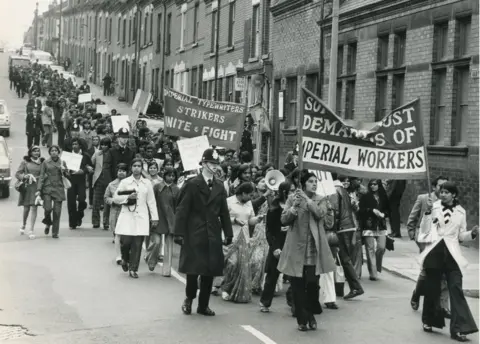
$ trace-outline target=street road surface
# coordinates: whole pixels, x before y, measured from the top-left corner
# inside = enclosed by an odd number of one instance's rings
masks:
[[[287,344],[300,342],[305,344],[334,343],[370,344],[381,343],[412,343],[433,344],[452,343],[447,328],[434,334],[423,333],[421,326],[421,313],[412,311],[409,304],[413,282],[383,272],[379,282],[372,282],[364,277],[362,281],[365,291],[364,295],[350,302],[339,301],[340,310],[325,310],[317,319],[320,323],[316,332],[299,333],[286,305],[283,293],[275,299],[270,314],[260,314],[256,296],[250,304],[233,304],[212,296],[211,307],[218,314],[214,318],[196,315],[184,316],[180,308],[185,295],[181,276],[166,278],[158,271],[150,273],[142,261],[138,280],[131,279],[114,263],[115,255],[111,233],[92,228],[90,223],[91,213],[87,211],[83,227],[73,231],[69,230],[66,205],[62,213],[60,239],[56,240],[44,236],[41,222],[43,211],[39,210],[35,241],[19,235],[22,211],[17,205],[17,194],[13,188],[10,198],[0,200],[0,343],[24,344],[156,343],[186,343]],[[0,99],[5,99],[13,113],[13,126],[8,141],[13,154],[13,169],[15,170],[26,153],[25,116],[26,99],[19,99],[9,88],[7,63],[8,54],[0,54]],[[478,322],[478,299],[467,299]],[[478,335],[472,335],[471,342],[478,342]],[[47,156],[45,148],[41,155]],[[178,259],[173,266],[178,267]],[[364,276],[368,276],[365,268]]]

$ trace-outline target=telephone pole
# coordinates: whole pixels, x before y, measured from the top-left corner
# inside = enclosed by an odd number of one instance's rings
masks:
[[[330,67],[329,83],[328,102],[329,107],[336,113],[336,105],[337,75],[338,43],[338,36],[339,14],[339,0],[333,0],[332,25],[331,32]]]

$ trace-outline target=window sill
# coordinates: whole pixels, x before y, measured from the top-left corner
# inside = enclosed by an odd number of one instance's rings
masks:
[[[153,41],[149,41],[151,42],[147,43],[147,47],[152,46],[153,45]]]
[[[212,58],[216,56],[216,53],[215,52],[211,52],[209,55],[210,58]]]
[[[259,58],[258,60],[258,57],[250,57],[248,60],[249,63],[256,62],[258,62]]]
[[[230,46],[227,48],[227,52],[229,52],[234,51],[235,47],[234,46]]]
[[[296,126],[290,126],[282,129],[282,133],[286,136],[296,136],[298,132],[298,127]]]
[[[437,155],[456,156],[467,156],[468,154],[468,147],[464,146],[446,146],[428,145],[427,148],[427,152],[433,155]]]
[[[196,42],[192,44],[192,48],[198,47],[198,42]]]
[[[262,60],[270,59],[269,58],[270,55],[267,53],[268,54],[263,54],[262,56]]]
[[[179,53],[181,53],[185,51],[185,47],[180,47],[178,50]]]
[[[120,45],[121,42],[119,41],[117,41],[117,45]]]
[[[447,64],[448,65],[459,66],[466,66],[470,64],[471,58],[470,56],[466,57],[459,57],[451,59],[445,59],[431,63],[432,67],[432,69],[438,69],[445,68]]]

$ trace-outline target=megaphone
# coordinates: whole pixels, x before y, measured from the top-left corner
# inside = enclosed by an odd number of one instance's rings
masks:
[[[280,184],[285,181],[285,176],[278,170],[271,170],[266,174],[265,179],[266,185],[270,190],[274,191],[278,191],[279,187]]]

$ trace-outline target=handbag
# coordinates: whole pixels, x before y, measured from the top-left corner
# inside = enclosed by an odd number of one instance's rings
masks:
[[[393,238],[389,235],[387,235],[386,238],[386,246],[385,248],[389,251],[394,251],[394,242],[395,242],[394,238]]]
[[[336,296],[341,297],[345,296],[344,295],[345,276],[343,267],[342,266],[337,252],[336,263],[336,269],[334,274],[335,284],[335,288]]]
[[[335,247],[339,246],[339,240],[336,232],[334,231],[326,231],[327,239],[328,243],[330,247]]]
[[[15,190],[20,193],[24,193],[26,189],[25,182],[22,180],[17,180],[14,185]]]
[[[63,184],[65,189],[67,189],[71,188],[72,185],[69,179],[64,176],[62,176],[62,178]]]

